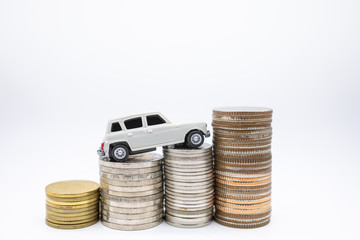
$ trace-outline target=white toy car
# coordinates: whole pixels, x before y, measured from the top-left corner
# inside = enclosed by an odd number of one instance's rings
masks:
[[[155,147],[184,143],[191,148],[198,148],[204,143],[204,137],[209,137],[210,133],[207,129],[206,123],[173,124],[159,112],[152,112],[154,113],[149,113],[134,115],[126,117],[113,119],[108,122],[106,134],[100,148],[97,152],[99,156],[104,156],[112,159],[116,161],[125,161],[129,155],[157,150]]]

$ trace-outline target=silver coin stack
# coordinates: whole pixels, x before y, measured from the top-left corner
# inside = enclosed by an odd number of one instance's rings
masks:
[[[212,150],[211,144],[203,144],[203,146],[197,149],[190,149],[180,146],[168,146],[163,148],[163,152],[165,160],[164,168],[165,176],[165,219],[168,224],[178,227],[189,228],[203,227],[211,223],[213,216],[214,188],[214,176]]]
[[[126,162],[113,162],[103,159],[99,159],[100,169],[100,183],[101,205],[101,220],[104,225],[111,228],[121,230],[141,230],[151,228],[160,224],[163,219],[163,172],[162,167],[163,157],[158,154],[137,154],[139,155],[130,156]]]

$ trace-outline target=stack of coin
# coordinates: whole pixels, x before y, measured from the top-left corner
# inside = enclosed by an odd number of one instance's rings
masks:
[[[271,125],[272,119],[272,109],[256,107],[222,107],[213,110],[213,136],[215,167],[215,220],[220,224],[231,227],[240,228],[254,228],[264,226],[270,222],[271,208],[271,151],[272,129]]]
[[[67,229],[73,229],[86,227],[95,224],[99,218],[99,186],[96,182],[77,180],[68,181],[56,182],[48,185],[45,190],[46,192],[46,224],[54,228]]]
[[[165,162],[164,166],[165,178],[165,219],[168,224],[178,227],[189,228],[193,228],[205,226],[211,223],[213,215],[214,187],[214,181],[212,149],[211,144],[203,144],[203,146],[197,149],[190,149],[183,146],[168,146],[163,148]]]
[[[111,228],[121,230],[141,230],[151,228],[161,224],[163,217],[163,172],[162,167],[163,157],[158,154],[139,154],[130,156],[126,162],[111,162],[106,157],[99,160],[100,167],[101,207],[101,220],[104,225]]]

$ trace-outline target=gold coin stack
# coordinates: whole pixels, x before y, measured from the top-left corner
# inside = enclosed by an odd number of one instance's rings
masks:
[[[270,222],[271,210],[271,166],[272,160],[271,151],[272,129],[271,125],[273,112],[271,108],[249,107],[222,107],[213,109],[213,139],[215,166],[215,221],[223,225],[236,228],[254,228],[264,226]]]
[[[99,218],[99,185],[95,182],[80,180],[72,180],[70,181],[66,181],[56,182],[48,185],[45,190],[47,199],[46,200],[46,224],[52,227],[62,229],[74,229],[86,227],[95,224]]]
[[[142,230],[154,227],[160,224],[163,219],[163,171],[162,167],[163,159],[162,155],[151,153],[131,155],[125,162],[112,162],[107,158],[101,158],[99,161],[100,168],[101,204],[101,222],[107,227],[119,230]]]

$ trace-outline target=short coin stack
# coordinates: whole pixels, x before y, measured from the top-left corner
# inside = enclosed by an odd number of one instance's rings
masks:
[[[99,186],[96,182],[77,180],[68,181],[56,182],[48,185],[45,190],[46,192],[46,224],[52,227],[62,229],[73,229],[86,227],[95,224],[99,218]]]
[[[165,218],[167,223],[176,227],[193,228],[205,226],[211,223],[213,216],[214,187],[213,182],[214,178],[213,165],[212,148],[210,144],[204,144],[198,149],[190,149],[179,146],[172,146],[164,147],[163,150],[165,161],[164,167],[165,177],[165,207],[166,211]]]
[[[111,228],[121,230],[141,230],[151,228],[161,224],[163,217],[163,176],[162,165],[163,157],[158,154],[139,154],[131,156],[124,162],[113,162],[103,159],[99,160],[100,167],[101,207],[101,220],[104,225]]]
[[[213,135],[215,167],[215,220],[220,224],[231,227],[240,228],[252,228],[264,226],[270,222],[271,208],[271,149],[272,129],[271,125],[272,119],[272,109],[266,108],[238,107],[222,107],[213,110]]]

